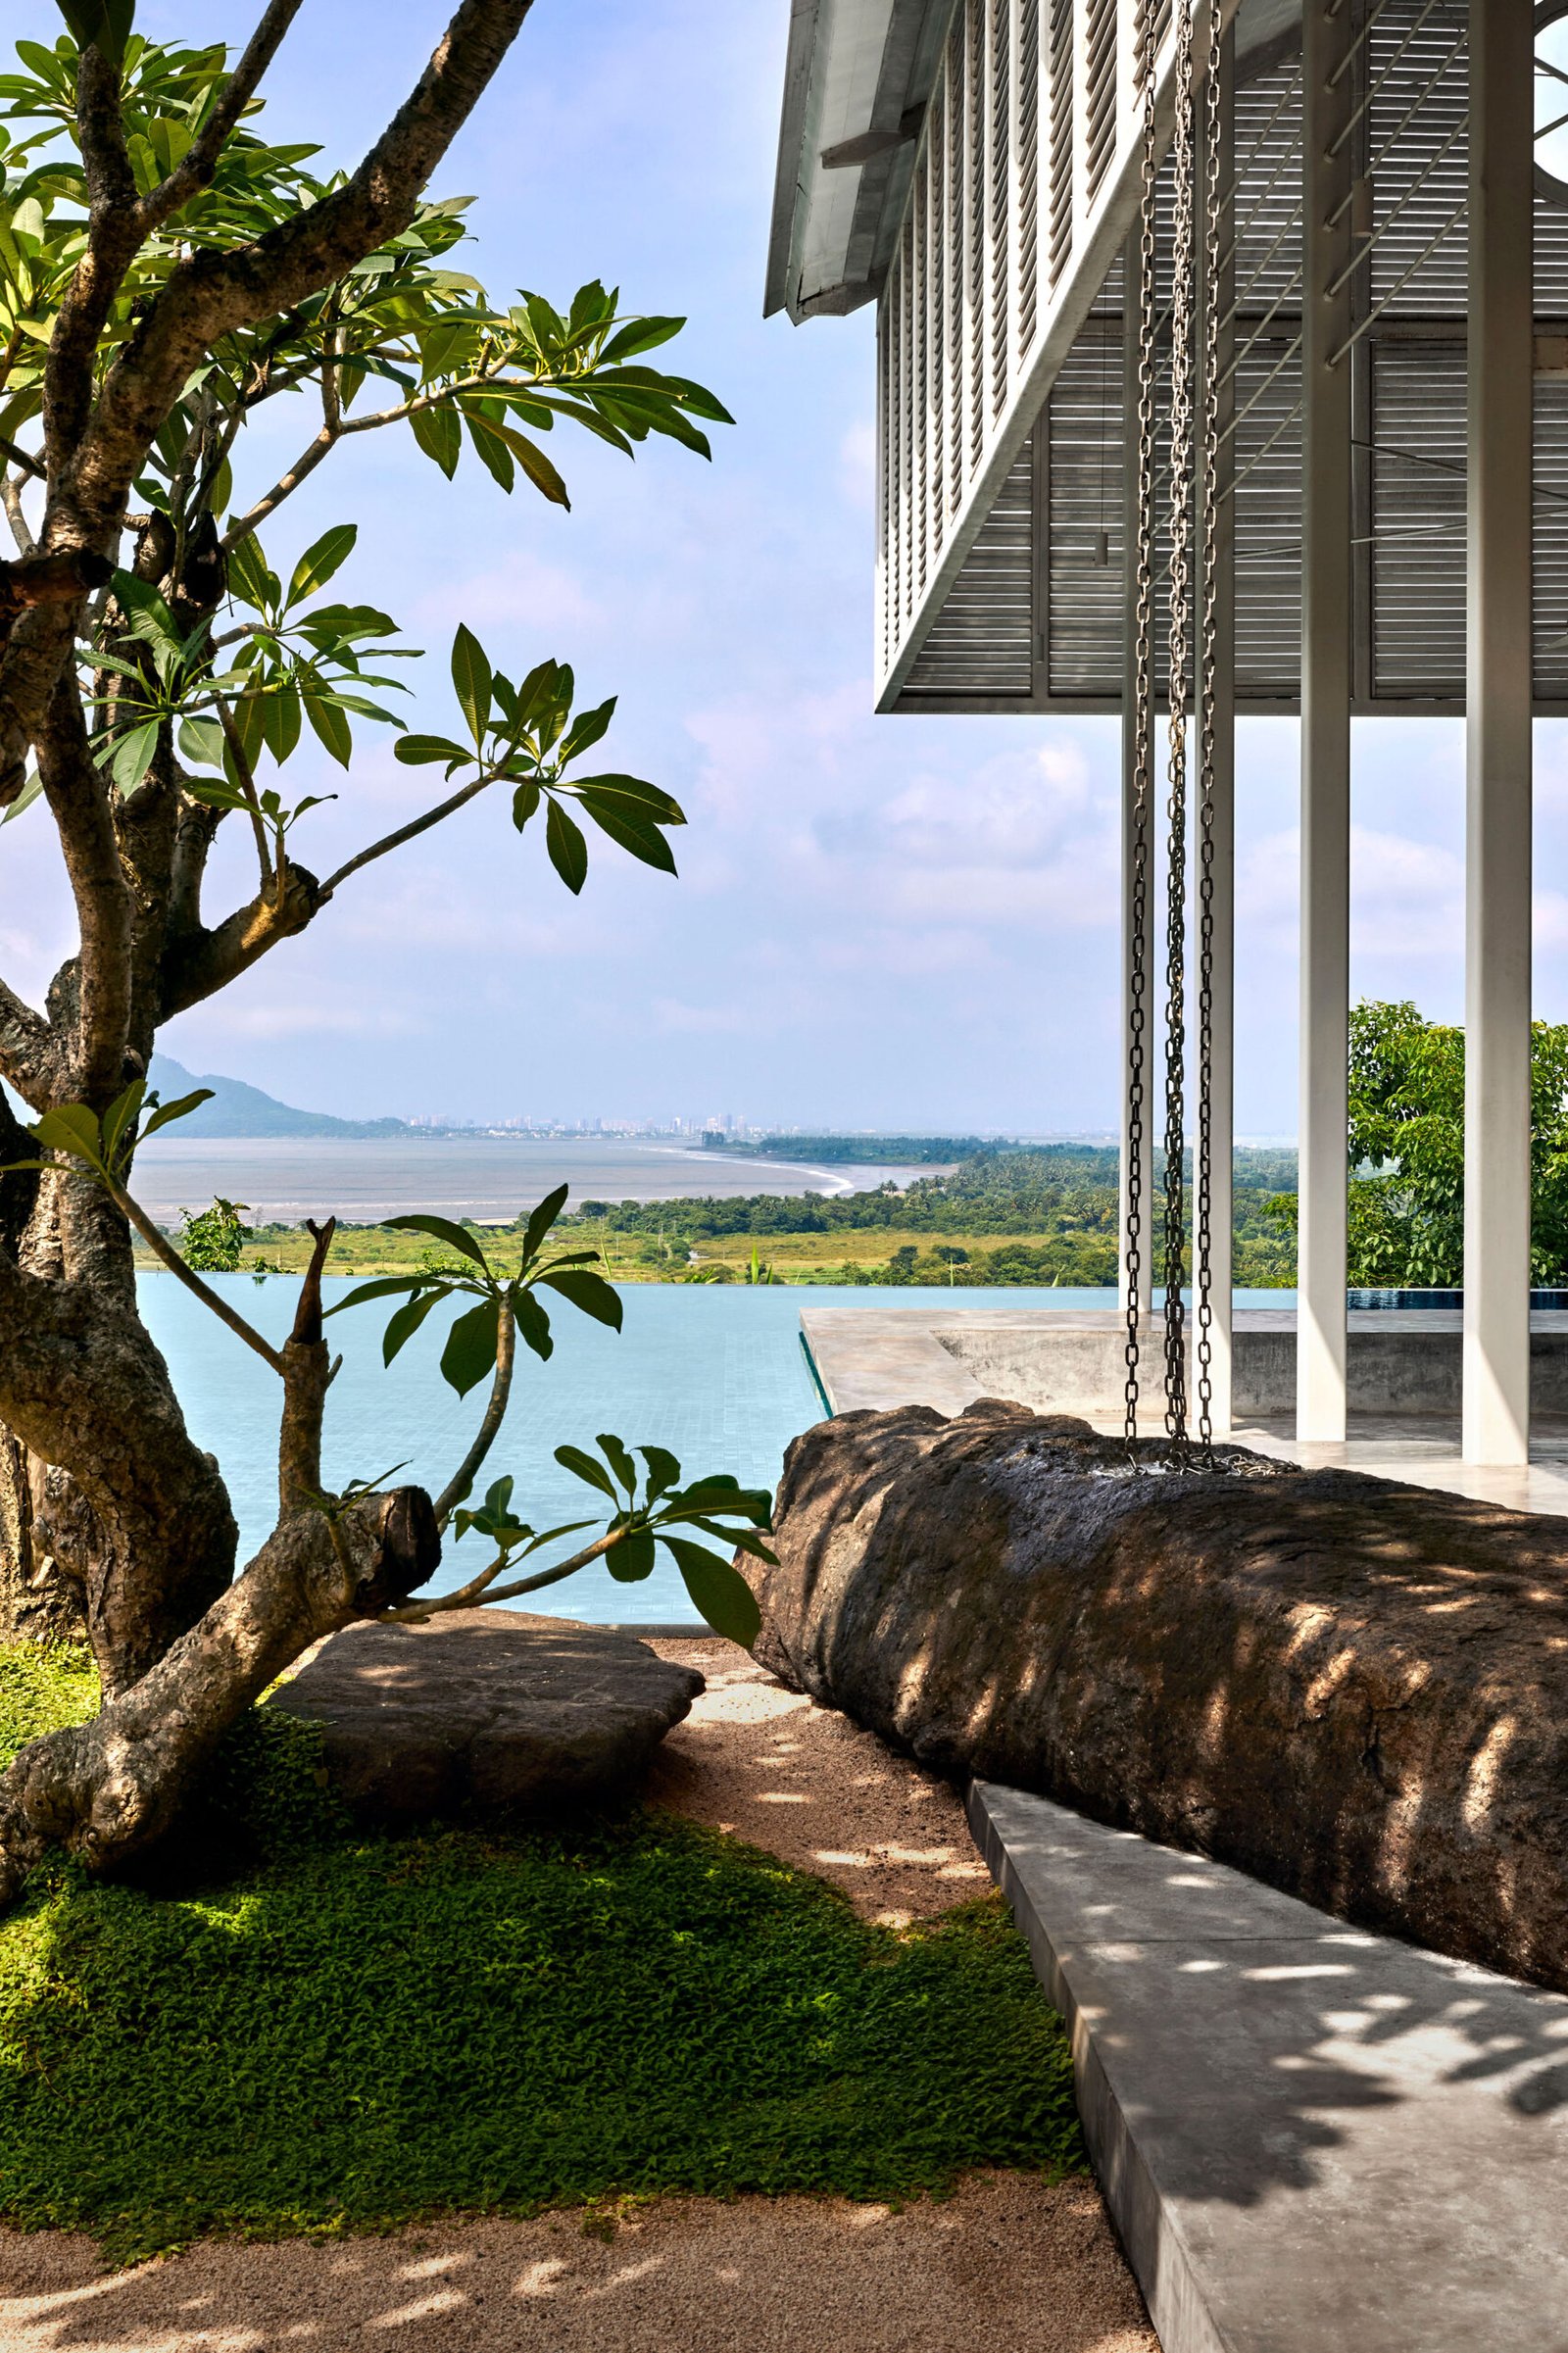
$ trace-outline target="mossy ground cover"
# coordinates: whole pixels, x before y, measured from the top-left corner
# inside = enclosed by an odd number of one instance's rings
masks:
[[[1001,1905],[989,1898],[903,1933],[865,1925],[833,1889],[717,1833],[650,1812],[563,1835],[493,1837],[460,1826],[399,1839],[352,1835],[319,1790],[309,1733],[271,1719],[245,1727],[213,1784],[202,1878],[179,1887],[97,1887],[63,1865],[41,1871],[24,1907],[0,1924],[0,2213],[20,2224],[92,2230],[119,2259],[133,2259],[214,2230],[266,2235],[378,2228],[447,2210],[522,2213],[659,2192],[827,2191],[889,2201],[943,2191],[979,2163],[1061,2172],[1082,2164],[1065,2039]],[[34,1732],[91,1707],[90,1681],[71,1654],[0,1653],[0,1761]]]

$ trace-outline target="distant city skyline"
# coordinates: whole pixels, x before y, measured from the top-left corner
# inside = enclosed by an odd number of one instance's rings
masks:
[[[691,315],[666,364],[714,386],[739,421],[715,432],[712,466],[665,443],[627,461],[582,435],[551,437],[574,503],[569,515],[521,490],[509,503],[469,456],[449,488],[408,437],[368,436],[306,484],[268,553],[288,564],[321,528],[355,518],[361,542],[339,584],[389,609],[428,657],[412,667],[414,724],[451,727],[446,651],[461,616],[513,673],[548,653],[573,662],[585,696],[620,696],[606,761],[661,783],[688,811],[674,882],[603,848],[574,903],[502,807],[481,803],[407,856],[354,878],[317,924],[162,1037],[178,1061],[354,1118],[609,1103],[635,1121],[767,1104],[781,1126],[937,1133],[1113,1131],[1117,1120],[1118,731],[1114,720],[874,718],[870,706],[873,396],[871,312],[796,329],[760,312],[788,7],[785,0],[667,0],[656,11],[627,0],[541,1],[436,188],[474,196],[463,263],[505,299],[520,284],[560,297],[601,272],[634,309]],[[1356,995],[1413,997],[1435,1018],[1461,1017],[1462,727],[1458,721],[1358,721],[1351,971]],[[1291,1133],[1296,1119],[1297,731],[1282,717],[1239,728],[1237,1123],[1250,1134]],[[266,85],[272,133],[323,140],[325,166],[350,165],[407,93],[445,16],[445,0],[340,0],[299,18]],[[36,1002],[73,943],[68,900],[48,823],[37,810],[0,835],[0,972]],[[342,791],[294,836],[297,855],[318,873],[419,807],[419,780],[370,732],[349,782],[313,746],[288,768],[290,793]],[[1568,1016],[1568,730],[1538,725],[1537,1006]],[[236,39],[250,29],[255,0],[140,0],[136,25],[151,35]],[[295,456],[304,417],[279,414],[238,465],[242,488]],[[54,40],[60,20],[49,0],[14,0],[10,35]],[[244,887],[238,844],[220,846],[208,898],[219,916]]]

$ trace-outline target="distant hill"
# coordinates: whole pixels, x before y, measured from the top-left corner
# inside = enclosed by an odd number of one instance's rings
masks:
[[[195,1076],[166,1054],[153,1054],[149,1080],[166,1103],[205,1086],[213,1091],[212,1098],[168,1132],[195,1140],[276,1138],[334,1138],[342,1141],[396,1137],[420,1133],[397,1118],[356,1121],[288,1106],[249,1084],[215,1074]]]
[[[988,1150],[1014,1150],[1018,1147],[994,1139],[866,1134],[843,1135],[771,1134],[745,1144],[718,1133],[707,1133],[703,1140],[705,1147],[757,1155],[842,1164],[929,1164],[958,1161]]]

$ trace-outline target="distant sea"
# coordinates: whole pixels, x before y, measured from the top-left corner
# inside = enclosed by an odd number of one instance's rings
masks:
[[[255,1222],[296,1223],[308,1216],[336,1215],[348,1221],[368,1222],[417,1209],[483,1222],[509,1220],[565,1181],[572,1208],[586,1199],[646,1201],[710,1195],[841,1195],[936,1173],[927,1165],[845,1165],[833,1168],[651,1141],[447,1136],[428,1140],[242,1139],[198,1141],[172,1136],[153,1139],[136,1155],[136,1198],[160,1220],[172,1220],[182,1208],[199,1209],[219,1195],[248,1204]]]

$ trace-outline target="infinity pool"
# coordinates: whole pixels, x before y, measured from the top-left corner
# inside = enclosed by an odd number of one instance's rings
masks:
[[[776,1485],[786,1446],[825,1412],[799,1338],[802,1309],[1077,1308],[1114,1304],[1112,1291],[1006,1288],[930,1289],[640,1285],[623,1288],[624,1329],[618,1336],[565,1307],[551,1311],[556,1350],[547,1364],[521,1348],[511,1412],[484,1477],[513,1473],[522,1516],[541,1529],[589,1515],[594,1497],[553,1460],[553,1448],[566,1441],[591,1447],[599,1431],[672,1449],[687,1476],[727,1470],[746,1485]],[[438,1374],[443,1325],[439,1310],[388,1370],[381,1365],[380,1338],[388,1309],[379,1301],[330,1321],[327,1333],[345,1360],[328,1401],[323,1476],[336,1489],[406,1463],[404,1476],[437,1491],[455,1467],[483,1411],[482,1391],[461,1402]],[[219,1456],[240,1523],[242,1561],[260,1544],[274,1519],[278,1384],[268,1368],[167,1273],[141,1277],[141,1300],[151,1331],[167,1356],[194,1436]],[[598,1564],[541,1594],[532,1606],[585,1620],[652,1623],[689,1619],[693,1613],[677,1572],[662,1556],[649,1581],[615,1585]],[[271,1340],[286,1337],[298,1288],[294,1280],[215,1277],[239,1309]],[[430,1591],[451,1590],[483,1564],[479,1539],[471,1537],[448,1553]],[[329,1303],[354,1286],[346,1276],[326,1283]],[[1272,1293],[1269,1303],[1293,1304],[1294,1295]]]

